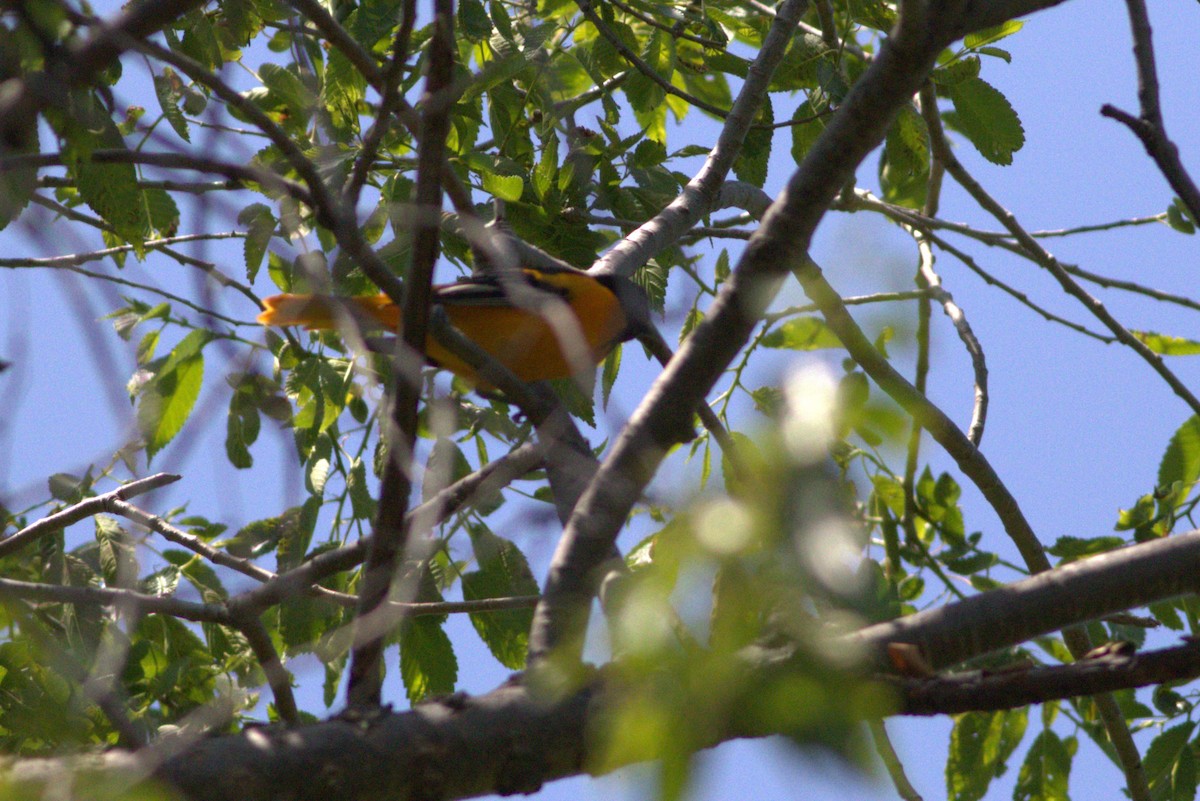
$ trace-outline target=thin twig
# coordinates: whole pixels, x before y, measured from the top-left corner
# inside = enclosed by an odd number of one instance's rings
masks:
[[[414,540],[406,512],[411,487],[411,461],[417,430],[420,394],[419,365],[423,359],[432,303],[432,278],[440,248],[440,232],[431,211],[440,209],[442,202],[442,171],[450,119],[451,99],[446,92],[452,83],[455,53],[452,0],[436,0],[424,97],[415,199],[420,214],[413,237],[413,257],[402,303],[402,320],[395,364],[395,384],[392,392],[390,426],[384,429],[389,455],[381,478],[380,501],[365,564],[357,613],[359,624],[351,654],[347,692],[348,705],[356,708],[381,703],[383,634],[374,623],[368,632],[365,618],[373,618],[388,597],[398,565],[409,542]],[[416,3],[405,3],[406,24],[410,26]],[[393,66],[399,61],[406,42],[401,41]],[[399,93],[391,93],[393,103]]]
[[[895,788],[897,793],[903,801],[922,801],[922,797],[908,779],[898,755],[893,747],[882,720],[868,720],[867,725],[872,737],[876,752],[882,761]]]
[[[1138,118],[1107,103],[1101,109],[1101,114],[1125,124],[1142,142],[1146,150],[1188,210],[1193,221],[1200,223],[1200,191],[1180,159],[1178,147],[1167,136],[1159,99],[1159,87],[1149,18],[1144,0],[1126,0],[1133,40],[1133,48],[1138,74],[1138,92],[1141,112]]]
[[[1030,259],[1049,272],[1058,282],[1065,292],[1075,298],[1111,331],[1118,341],[1139,355],[1196,414],[1200,416],[1200,401],[1167,365],[1161,355],[1155,353],[1115,318],[1100,301],[1085,290],[1074,280],[1053,255],[1047,251],[1022,227],[1013,214],[1003,207],[966,169],[953,153],[944,135],[936,106],[923,106],[922,113],[930,133],[931,147],[945,165],[946,169],[979,205],[991,214],[1008,230]]]
[[[180,480],[181,476],[173,474],[161,473],[149,477],[133,481],[107,493],[89,498],[27,526],[9,537],[0,541],[0,557],[7,556],[40,536],[59,530],[94,515],[111,510],[110,504],[114,501],[122,501],[162,487]]]
[[[541,664],[556,650],[570,663],[580,658],[591,603],[603,576],[603,565],[613,552],[616,534],[640,493],[664,455],[667,441],[691,430],[692,416],[733,354],[699,354],[695,331],[654,384],[574,508],[551,562],[542,600],[535,611],[529,650],[531,667]],[[794,32],[805,0],[784,0],[722,128],[717,144],[684,191],[653,219],[626,237],[593,266],[592,271],[628,276],[663,247],[673,243],[713,207],[728,172]],[[721,322],[721,312],[749,316],[738,298],[712,312],[696,329],[711,332],[720,328],[731,351],[745,343],[755,320],[738,320],[732,327]],[[692,391],[672,391],[671,381],[682,376],[693,383]],[[769,302],[770,292],[761,292],[755,301]],[[707,362],[705,370],[696,368],[699,358]]]
[[[733,112],[710,104],[674,86],[669,80],[658,74],[656,70],[641,58],[598,16],[592,7],[592,0],[575,0],[585,18],[589,21],[620,55],[642,74],[668,94],[681,98],[691,105],[708,112],[721,119],[725,119]]]
[[[1196,414],[1200,414],[1200,402],[1158,355],[1130,333],[1101,303],[1076,283],[1058,261],[1024,230],[1013,214],[1003,207],[970,174],[953,153],[945,137],[936,103],[922,103],[921,112],[929,131],[931,148],[948,172],[979,205],[994,216],[1013,236],[1029,257],[1049,272],[1059,283],[1065,292],[1078,300],[1114,334],[1118,340],[1143,358]],[[1124,716],[1111,695],[1098,695],[1093,699],[1124,771],[1129,791],[1135,801],[1149,801],[1150,793],[1141,758]],[[1082,629],[1063,630],[1064,641],[1077,660],[1090,651],[1091,643],[1087,633]],[[1050,568],[1043,553],[1038,563],[1025,562],[1033,572],[1042,572]]]
[[[272,639],[259,616],[250,613],[235,615],[231,624],[242,632],[255,655],[266,676],[274,697],[276,711],[285,724],[293,727],[300,724],[301,718],[292,689],[293,678],[290,672],[285,668]]]

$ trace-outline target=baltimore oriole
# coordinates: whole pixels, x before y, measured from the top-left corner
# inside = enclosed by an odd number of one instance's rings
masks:
[[[618,342],[629,340],[650,326],[648,301],[642,290],[626,278],[610,274],[595,275],[571,269],[522,268],[519,273],[532,287],[555,295],[565,303],[577,320],[583,342],[561,341],[549,323],[536,311],[516,306],[509,297],[502,279],[494,275],[477,275],[434,287],[434,298],[455,328],[525,382],[572,376],[570,348],[583,348],[592,365],[603,359]],[[308,329],[331,329],[337,326],[339,314],[352,315],[395,332],[400,322],[400,308],[385,295],[338,298],[329,296],[285,294],[264,299],[265,310],[256,319],[264,325],[301,325]],[[431,363],[459,375],[472,384],[486,388],[474,369],[431,336],[426,338],[426,356]]]

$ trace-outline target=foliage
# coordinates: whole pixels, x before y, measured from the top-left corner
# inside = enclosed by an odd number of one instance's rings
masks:
[[[206,402],[226,409],[224,469],[259,470],[263,424],[289,429],[306,497],[236,531],[179,507],[158,516],[176,547],[105,515],[86,539],[56,530],[0,561],[3,578],[62,588],[106,588],[222,606],[251,578],[287,573],[369,535],[382,504],[377,483],[389,458],[386,403],[396,380],[389,353],[367,350],[355,332],[260,331],[243,313],[264,294],[318,290],[347,295],[375,290],[356,248],[372,250],[391,273],[406,279],[413,264],[419,121],[432,101],[420,95],[434,32],[424,11],[407,21],[392,0],[334,2],[329,20],[268,0],[195,5],[150,40],[154,46],[79,83],[5,159],[0,224],[14,227],[44,207],[101,243],[76,263],[96,262],[92,280],[125,284],[106,318],[137,359],[127,386],[139,433],[106,464],[50,478],[46,502],[1,512],[5,535],[97,494],[201,434]],[[725,732],[777,733],[863,761],[860,721],[889,714],[898,702],[839,653],[842,632],[1006,583],[1036,568],[1013,563],[998,534],[974,529],[963,513],[963,475],[935,469],[905,408],[871,381],[827,320],[810,307],[772,310],[722,380],[715,410],[737,445],[713,454],[717,439],[705,430],[671,457],[693,491],[671,503],[648,494],[631,524],[644,538],[629,553],[609,614],[612,680],[629,691],[607,710],[596,769],[657,758],[664,799],[686,791],[692,755]],[[491,220],[499,208],[515,236],[579,268],[676,199],[711,146],[770,29],[770,17],[742,2],[515,3],[462,0],[455,9],[456,49],[445,163],[470,200],[440,221],[443,262],[461,275],[486,266],[467,217]],[[4,592],[0,673],[0,739],[7,754],[47,754],[127,742],[128,728],[152,737],[218,708],[214,730],[231,730],[261,714],[266,654],[313,654],[325,667],[324,705],[333,706],[349,659],[358,563],[263,611],[266,647],[243,620],[179,619],[165,607],[141,611]],[[446,633],[446,595],[463,597],[480,640],[505,669],[524,667],[534,615],[528,605],[496,610],[468,605],[539,594],[538,540],[552,495],[546,471],[527,470],[520,487],[492,487],[427,523],[397,582],[397,598],[417,611],[389,630],[387,665],[411,702],[451,693],[460,685],[459,644]],[[926,94],[898,110],[876,155],[880,194],[858,193],[855,208],[894,220],[926,246],[936,226],[922,222],[942,177],[936,142],[946,134],[995,165],[1010,165],[1026,141],[1018,111],[984,75],[1012,60],[996,43],[1022,28],[1012,21],[971,35],[939,56]],[[759,190],[801,163],[878,52],[894,13],[885,3],[851,2],[806,12],[730,167],[736,180]],[[956,716],[945,769],[949,798],[980,799],[1024,744],[1015,798],[1064,798],[1082,731],[1116,759],[1088,699],[1045,706],[1043,728],[1028,734],[1026,708]],[[443,491],[536,436],[534,423],[501,395],[482,396],[430,369],[419,414],[421,501],[433,505]],[[659,318],[684,343],[728,281],[752,214],[721,212],[660,250],[634,276],[656,310],[687,310]],[[1200,417],[1191,417],[1167,444],[1156,481],[1118,518],[1114,537],[1061,537],[1046,550],[1061,564],[1172,533],[1192,515],[1200,469]],[[1144,758],[1154,797],[1191,798],[1197,782],[1193,694],[1164,686],[1154,696],[1158,714],[1129,697],[1122,708],[1131,725],[1160,727]],[[26,2],[0,19],[3,78],[31,74],[95,28],[83,10]],[[242,263],[235,269],[179,254],[180,231],[199,196],[234,220]],[[600,408],[571,381],[555,388],[572,415],[593,428],[636,369],[637,348],[626,344],[603,362]],[[183,296],[122,278],[129,257],[197,266],[210,284]],[[900,309],[873,333],[876,351],[930,351],[929,329],[904,323],[913,306]],[[1059,637],[979,660],[989,669],[1070,659]],[[832,368],[767,382],[752,367],[787,352],[807,355]],[[1197,603],[1189,598],[1157,602],[1150,610],[1161,625],[1197,636]],[[1134,330],[1129,337],[1159,356],[1195,355],[1200,345],[1185,337]],[[357,201],[359,225],[341,231],[313,193],[314,175],[338,202]],[[110,689],[128,720],[106,715],[89,674],[96,664],[118,665]],[[748,671],[748,652],[790,646],[787,671]],[[1160,218],[1187,235],[1196,223],[1178,200]],[[1107,640],[1145,637],[1135,629],[1108,622],[1091,626]],[[403,113],[379,116],[390,103],[383,76],[396,79]],[[118,108],[115,99],[138,93],[154,108]],[[220,313],[213,292],[243,305],[237,315]],[[913,301],[884,292],[866,302]]]

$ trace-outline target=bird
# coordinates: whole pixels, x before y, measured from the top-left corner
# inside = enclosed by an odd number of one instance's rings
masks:
[[[618,343],[632,339],[653,328],[646,294],[628,278],[610,273],[594,274],[569,268],[526,267],[501,273],[476,274],[433,288],[433,301],[443,309],[449,322],[462,334],[523,381],[530,382],[571,377],[584,356],[592,366],[601,362]],[[348,316],[393,332],[400,328],[401,309],[385,294],[348,297],[302,294],[282,294],[266,298],[258,323],[274,326],[300,325],[310,330],[332,329]],[[523,281],[530,288],[546,292],[562,301],[575,317],[582,342],[571,342],[570,331],[556,331],[534,304],[515,303],[510,281]],[[491,388],[469,364],[430,334],[426,339],[426,358],[432,365],[451,371],[479,389]]]

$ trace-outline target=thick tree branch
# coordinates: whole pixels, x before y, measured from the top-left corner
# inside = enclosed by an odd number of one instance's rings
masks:
[[[412,488],[412,454],[416,436],[421,386],[420,373],[432,304],[432,279],[440,249],[440,232],[437,222],[442,203],[442,172],[451,100],[446,94],[453,78],[454,58],[453,6],[451,0],[436,0],[430,45],[415,196],[416,210],[412,265],[404,291],[401,326],[394,363],[396,376],[391,401],[390,425],[383,429],[390,453],[381,479],[380,502],[367,555],[358,610],[359,619],[372,615],[389,596],[396,572],[412,534],[406,513]],[[359,631],[351,656],[347,697],[352,706],[376,705],[381,701],[383,630],[369,634]],[[411,29],[416,3],[408,2],[400,33]],[[393,66],[403,57],[407,35],[398,38]],[[399,93],[389,89],[385,97],[393,106]]]
[[[554,700],[536,696],[518,678],[478,698],[459,695],[423,704],[406,713],[362,717],[349,715],[297,730],[254,728],[241,734],[196,741],[158,765],[156,754],[116,752],[80,759],[11,761],[6,776],[12,789],[38,790],[76,770],[99,770],[111,782],[130,775],[131,784],[144,778],[147,764],[156,766],[154,777],[193,801],[264,801],[286,797],[304,801],[336,797],[349,801],[373,798],[450,800],[494,793],[530,793],[549,781],[586,772],[597,742],[588,735],[617,696],[601,671],[575,692]],[[1093,557],[995,591],[889,623],[872,626],[848,637],[847,644],[881,661],[890,642],[916,643],[935,665],[944,666],[1016,644],[1037,635],[1102,617],[1110,612],[1194,592],[1200,572],[1200,532],[1191,532]],[[896,711],[913,714],[1011,706],[1078,695],[1076,679],[1095,692],[1195,676],[1200,667],[1196,645],[1189,645],[1134,657],[1101,657],[1070,666],[994,676],[971,674],[927,680],[887,679],[902,692]],[[746,670],[763,675],[792,670],[790,650],[750,648],[740,655]],[[707,747],[727,739],[769,733],[745,730],[729,719],[723,728],[706,731],[697,747]]]
[[[689,431],[693,412],[749,337],[788,271],[802,264],[810,237],[830,202],[851,177],[858,164],[882,138],[899,106],[910,99],[924,80],[940,48],[918,24],[884,42],[877,59],[855,85],[764,221],[707,315],[687,339],[631,417],[575,511],[553,558],[542,602],[537,609],[530,644],[531,659],[538,660],[561,647],[564,661],[570,662],[579,655],[597,579],[595,572],[609,552],[633,505],[681,431]],[[606,256],[624,261],[617,251],[651,253],[654,234],[635,232]],[[723,151],[720,143],[699,175],[690,185],[699,193],[712,169],[722,176]],[[690,206],[679,199],[655,220],[686,222]],[[707,211],[712,199],[695,208]],[[794,28],[794,20],[786,24],[787,36]],[[659,228],[657,222],[642,231]],[[715,198],[716,186],[708,187]]]
[[[63,510],[38,521],[0,541],[0,557],[6,556],[41,536],[59,530],[91,516],[111,510],[111,502],[116,501],[123,501],[180,480],[180,475],[161,473],[128,483],[112,491],[83,500]]]

